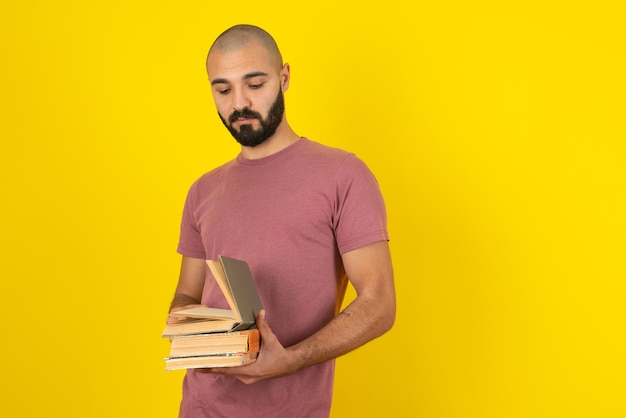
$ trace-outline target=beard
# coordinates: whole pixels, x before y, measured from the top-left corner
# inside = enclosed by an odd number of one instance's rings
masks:
[[[266,119],[259,113],[246,108],[240,111],[236,110],[228,117],[228,122],[217,112],[222,122],[232,135],[241,145],[249,147],[256,147],[264,142],[275,133],[282,120],[285,108],[284,103],[284,97],[281,89],[279,89],[278,95],[270,108]],[[257,130],[253,129],[251,125],[241,125],[238,132],[232,125],[239,118],[258,119],[261,125]]]

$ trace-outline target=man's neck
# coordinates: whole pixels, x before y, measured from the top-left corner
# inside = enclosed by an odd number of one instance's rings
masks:
[[[296,142],[300,138],[291,128],[286,122],[283,122],[274,134],[263,143],[255,147],[251,147],[241,146],[241,153],[244,158],[252,160],[267,157],[284,149]]]

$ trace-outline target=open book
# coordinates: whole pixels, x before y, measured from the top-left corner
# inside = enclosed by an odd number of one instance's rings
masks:
[[[222,309],[206,307],[199,307],[177,311],[169,314],[170,316],[179,319],[179,322],[168,324],[163,333],[163,337],[172,337],[180,335],[185,335],[246,330],[255,327],[256,317],[262,307],[248,264],[244,261],[223,256],[219,256],[219,262],[212,260],[207,260],[208,265],[231,309]]]

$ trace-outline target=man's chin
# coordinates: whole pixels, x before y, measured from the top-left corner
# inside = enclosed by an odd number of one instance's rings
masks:
[[[262,144],[264,142],[268,139],[267,137],[253,136],[247,136],[237,135],[233,134],[233,136],[238,143],[244,146],[249,147],[255,147]]]
[[[242,146],[249,148],[254,148],[261,145],[264,141],[262,142],[249,142],[236,140]]]

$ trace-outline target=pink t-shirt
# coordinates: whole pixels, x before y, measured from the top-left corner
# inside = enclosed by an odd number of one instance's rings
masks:
[[[205,259],[216,259],[220,255],[246,260],[250,267],[271,327],[284,346],[290,346],[315,333],[334,317],[338,292],[345,282],[341,254],[371,243],[388,239],[385,206],[376,180],[366,165],[353,154],[302,138],[284,150],[262,159],[248,160],[240,156],[206,174],[191,185],[184,208],[178,252],[186,256]],[[248,386],[232,378],[188,371],[184,381],[181,417],[328,417],[330,409],[334,374],[334,360],[302,370],[294,375],[265,380]],[[213,307],[229,307],[207,268],[207,279],[203,290],[202,303]]]

